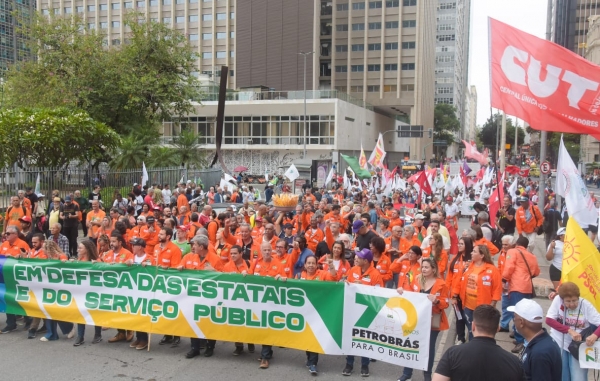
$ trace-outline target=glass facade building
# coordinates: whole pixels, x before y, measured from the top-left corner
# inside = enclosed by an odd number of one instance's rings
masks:
[[[0,76],[2,71],[6,70],[10,64],[20,61],[23,61],[31,58],[31,54],[24,37],[20,31],[21,28],[29,23],[35,10],[35,1],[31,0],[0,0]]]

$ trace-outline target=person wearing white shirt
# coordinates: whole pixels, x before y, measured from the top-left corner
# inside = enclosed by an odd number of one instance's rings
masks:
[[[430,242],[429,241],[433,234],[436,233],[440,233],[440,225],[439,221],[435,220],[432,220],[429,225],[429,228],[431,228],[431,232],[430,234],[428,229],[428,235],[423,240],[421,245],[421,249],[424,249],[429,247],[430,246]],[[443,246],[444,250],[449,250],[450,248],[450,239],[447,237],[442,235],[443,241]]]
[[[172,195],[172,191],[169,188],[169,184],[164,184],[164,186],[162,190],[163,201],[165,204],[169,203],[170,200]]]

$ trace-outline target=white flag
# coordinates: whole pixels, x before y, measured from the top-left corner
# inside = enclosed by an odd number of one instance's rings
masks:
[[[453,192],[455,188],[453,186],[453,178],[450,176],[449,175],[445,184],[444,189],[446,194],[451,194],[451,192]]]
[[[268,183],[269,179],[268,170],[267,166],[265,166],[265,182]]]
[[[34,192],[36,195],[40,195],[41,193],[40,173],[38,173],[35,185],[35,189]]]
[[[334,173],[334,171],[333,167],[332,167],[325,181],[325,187],[332,181]]]
[[[343,181],[343,185],[344,189],[350,190],[350,182],[347,176],[347,171],[344,171]]]
[[[375,181],[374,187],[375,191],[381,187],[379,182],[379,178],[377,177]]]
[[[230,175],[226,173],[224,173],[224,180],[229,183],[230,181],[234,181],[232,182],[237,183],[237,180],[233,177]]]
[[[561,137],[558,159],[558,163],[556,175],[556,193],[561,196],[564,197],[569,216],[574,218],[581,227],[585,228],[591,225],[596,225],[598,217],[598,213],[590,196],[585,183],[567,150]]]
[[[513,182],[508,189],[508,192],[510,196],[513,203],[513,205],[516,201],[516,196],[517,198],[516,192],[518,188],[518,178],[516,175],[515,178]]]
[[[184,175],[182,175],[182,176],[179,183],[184,183]]]
[[[292,164],[286,171],[284,174],[287,178],[289,178],[292,182],[300,176],[298,171],[294,164]]]
[[[142,188],[149,180],[149,176],[144,162],[143,161],[142,176],[141,182]]]

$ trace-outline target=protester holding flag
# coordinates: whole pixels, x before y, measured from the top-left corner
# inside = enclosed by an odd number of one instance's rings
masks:
[[[491,304],[494,308],[501,298],[502,285],[500,273],[494,264],[487,246],[483,245],[475,245],[471,254],[472,262],[464,272],[460,280],[452,291],[454,301],[459,297],[463,303],[465,322],[469,332],[469,340],[473,340],[472,326],[473,316],[473,312],[477,306],[484,304]]]
[[[587,300],[581,297],[580,288],[574,282],[563,282],[558,290],[558,297],[554,298],[546,316],[546,324],[551,327],[551,336],[562,350],[562,381],[585,381],[588,379],[587,374],[588,370],[580,367],[579,360],[573,357],[569,349],[572,341],[585,341],[586,346],[592,346],[596,341],[600,335],[600,314],[597,308]],[[589,333],[591,325],[595,326],[594,331]],[[581,337],[584,332],[590,334],[585,338]]]
[[[431,381],[431,376],[433,364],[435,358],[436,344],[437,338],[440,332],[449,329],[448,320],[444,310],[449,306],[448,299],[448,289],[446,284],[440,276],[436,262],[431,258],[423,258],[421,265],[421,273],[414,280],[412,284],[412,291],[425,294],[432,303],[432,316],[429,349],[429,358],[427,370],[424,371],[424,381]],[[411,379],[413,371],[412,368],[405,367],[399,381],[407,381]],[[399,287],[396,291],[402,296],[404,289]]]

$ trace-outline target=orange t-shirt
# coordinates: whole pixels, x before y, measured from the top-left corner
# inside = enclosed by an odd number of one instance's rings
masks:
[[[154,255],[156,262],[158,266],[169,267],[173,268],[178,267],[182,258],[182,253],[180,249],[177,245],[170,241],[166,243],[165,248],[161,248],[160,244],[157,244],[154,249]]]
[[[35,250],[31,249],[29,253],[28,254],[27,258],[36,259],[47,259],[47,256],[44,250],[43,249]]]
[[[91,211],[87,213],[86,221],[89,222],[101,222],[102,220],[105,216],[106,215],[104,211],[100,210],[99,209],[97,212]],[[91,237],[97,238],[97,234],[100,228],[100,226],[92,225],[93,226],[89,229],[88,230],[88,236]]]
[[[309,275],[305,269],[300,275],[298,279],[305,280],[329,281],[336,281],[336,279],[329,271],[321,270],[316,270],[314,274],[313,275]]]
[[[325,236],[322,230],[318,228],[314,230],[310,227],[308,227],[305,232],[305,236],[307,243],[307,247],[314,253],[316,252],[316,248],[319,242],[323,241],[325,238]]]
[[[0,246],[0,255],[16,257],[21,255],[23,249],[27,254],[30,250],[28,244],[24,241],[18,238],[17,238],[13,246],[7,241],[3,242]]]
[[[284,270],[284,266],[276,258],[272,258],[268,263],[264,259],[256,260],[251,264],[250,273],[259,276],[276,277],[274,276],[279,275],[282,277],[288,277]]]
[[[115,258],[115,254],[113,250],[111,250],[107,252],[102,255],[102,262],[109,263],[124,263],[128,261],[129,260],[133,260],[133,254],[129,251],[123,248],[122,247]]]
[[[222,271],[224,265],[220,258],[215,254],[209,251],[206,256],[202,258],[197,254],[192,252],[185,255],[180,261],[179,265],[186,269],[201,270],[209,270]],[[207,269],[207,265],[209,266]]]
[[[361,267],[357,266],[352,267],[348,273],[347,281],[350,283],[359,283],[365,285],[378,286],[383,287],[384,283],[382,278],[378,270],[371,265],[368,270],[363,273]]]
[[[246,261],[242,259],[242,263],[238,266],[232,261],[227,262],[224,266],[223,269],[223,273],[236,273],[240,274],[244,271],[246,271],[246,273],[249,273],[249,267]]]
[[[31,216],[31,209],[25,208],[25,212],[23,212],[23,207],[20,206],[16,207],[11,206],[7,209],[5,225],[5,230],[6,232],[6,227],[11,226],[16,226],[20,231],[21,225],[19,219],[25,216]]]

